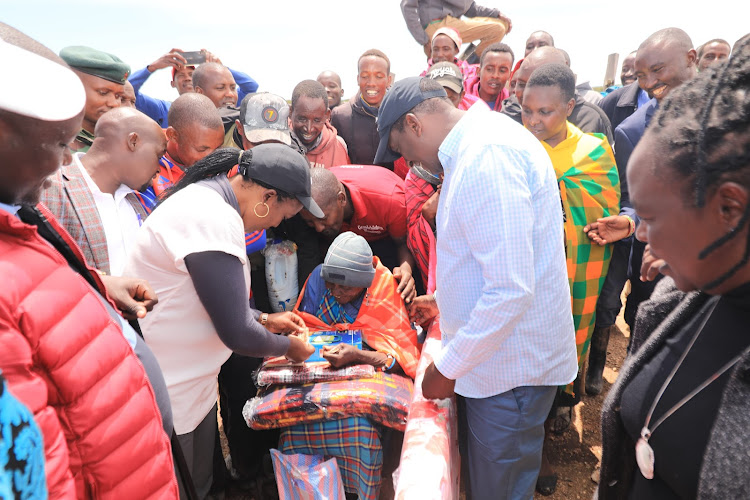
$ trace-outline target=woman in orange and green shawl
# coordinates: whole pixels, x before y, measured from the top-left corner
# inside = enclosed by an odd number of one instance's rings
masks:
[[[524,126],[539,139],[550,157],[558,179],[563,210],[566,256],[578,355],[579,369],[585,359],[595,324],[596,304],[607,273],[612,251],[611,245],[599,246],[592,243],[583,230],[588,221],[619,213],[619,177],[612,150],[606,138],[600,134],[586,134],[566,120],[575,106],[575,76],[567,66],[559,64],[546,64],[533,72],[524,91],[522,114]],[[560,394],[556,401],[557,408],[574,406],[580,399],[579,383],[578,379]],[[544,459],[536,490],[548,494],[555,490],[556,477]],[[570,422],[570,410],[564,420]],[[556,421],[553,427],[560,427]]]

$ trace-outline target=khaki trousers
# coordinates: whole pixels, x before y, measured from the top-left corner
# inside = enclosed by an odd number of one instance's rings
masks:
[[[502,40],[507,32],[507,27],[504,22],[498,18],[480,17],[460,19],[449,16],[445,17],[447,18],[431,23],[424,29],[431,41],[434,32],[443,27],[450,27],[458,31],[464,43],[469,43],[479,39],[480,42],[476,49],[476,54],[480,57],[485,48],[491,44]]]

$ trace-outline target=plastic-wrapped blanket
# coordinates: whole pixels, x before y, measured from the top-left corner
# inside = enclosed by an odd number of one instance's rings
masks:
[[[243,410],[243,415],[249,427],[257,430],[287,427],[295,424],[317,422],[355,416],[369,417],[375,422],[401,431],[405,429],[407,415],[414,390],[414,384],[410,379],[396,375],[378,372],[373,377],[361,379],[293,385],[274,386],[262,390],[258,396],[249,400]]]
[[[442,345],[438,318],[429,329],[427,339],[424,343],[416,377],[414,395],[409,411],[403,445],[400,466],[394,474],[394,484],[397,500],[404,500],[416,498],[451,500],[458,499],[460,460],[458,450],[458,430],[455,398],[440,400],[428,400],[422,396],[421,385],[425,370],[433,360],[433,356],[441,350]]]
[[[256,376],[256,386],[261,387],[279,384],[304,384],[314,382],[322,382],[374,377],[376,371],[372,365],[353,365],[348,367],[337,369],[330,366],[322,366],[318,364],[282,366],[277,367],[265,366],[261,367]]]

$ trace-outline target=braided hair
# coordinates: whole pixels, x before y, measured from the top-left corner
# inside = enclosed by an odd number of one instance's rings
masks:
[[[294,199],[294,195],[282,191],[261,181],[256,180],[251,178],[252,150],[243,151],[235,148],[221,148],[216,150],[185,170],[184,176],[164,193],[159,205],[175,193],[188,186],[202,180],[211,178],[221,175],[228,175],[234,167],[238,167],[238,174],[242,175],[245,181],[250,181],[267,189],[274,189],[277,193],[278,201]]]
[[[690,81],[676,89],[667,97],[654,118],[654,123],[646,133],[655,135],[663,145],[668,164],[681,177],[690,180],[686,201],[698,208],[705,206],[707,195],[722,182],[733,181],[750,189],[750,34],[737,41],[735,50],[728,61],[709,68]],[[700,252],[699,256],[701,260],[737,236],[750,220],[750,203],[737,226]],[[707,289],[715,288],[732,276],[750,260],[750,234],[749,230],[743,258],[725,273],[702,288]]]

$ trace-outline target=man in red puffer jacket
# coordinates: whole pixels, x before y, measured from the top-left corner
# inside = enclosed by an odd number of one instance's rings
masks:
[[[0,84],[0,130],[4,139],[0,144],[0,273],[3,283],[0,292],[0,366],[11,393],[32,411],[44,438],[46,483],[50,499],[98,498],[177,499],[178,493],[168,437],[165,433],[153,391],[143,367],[123,334],[121,318],[109,300],[100,277],[86,267],[79,248],[42,205],[35,207],[46,178],[71,158],[67,145],[80,128],[85,96],[80,80],[50,50],[0,22],[0,56],[9,68],[24,68],[33,78],[9,77]],[[49,94],[34,84],[55,80],[57,91]],[[129,297],[136,313],[140,291],[118,291]],[[119,296],[118,307],[128,301]],[[31,92],[35,99],[22,99]]]

